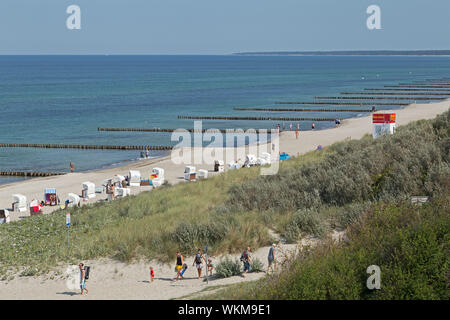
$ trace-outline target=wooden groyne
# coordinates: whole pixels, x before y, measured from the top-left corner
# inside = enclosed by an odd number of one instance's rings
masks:
[[[447,98],[443,97],[436,97],[432,98],[428,97],[383,97],[385,96],[378,97],[358,96],[348,97],[350,96],[346,96],[340,97],[342,96],[334,97],[322,97],[316,96],[315,99],[320,100],[330,99],[335,100],[444,100]]]
[[[406,106],[410,104],[408,103],[399,103],[393,102],[389,103],[383,102],[277,102],[276,100],[275,104],[287,104],[308,105],[362,105],[373,105],[394,106]]]
[[[38,148],[61,149],[69,149],[98,150],[146,150],[146,149],[155,151],[162,150],[170,150],[174,148],[171,146],[131,146],[133,145],[128,146],[108,145],[79,145],[57,144],[27,144],[5,143],[0,143],[0,148]]]
[[[373,110],[365,109],[313,109],[307,108],[303,109],[281,108],[233,108],[233,110],[242,111],[258,111],[279,112],[285,112],[283,111],[290,112],[370,112]]]
[[[412,83],[398,83],[398,85],[450,85],[450,83],[448,81],[438,82],[417,82],[413,81]]]
[[[11,176],[30,177],[45,177],[54,176],[63,175],[66,173],[48,172],[33,172],[15,171],[0,171],[0,176]]]
[[[424,96],[422,95],[427,95],[427,93],[413,92],[374,92],[376,93],[370,92],[342,92],[339,94],[346,95],[401,95],[419,95]],[[446,93],[438,92],[436,93],[429,93],[429,95],[434,96],[450,96],[450,92]]]
[[[408,88],[364,88],[364,90],[375,91],[391,91],[396,92],[398,91],[403,92],[401,91],[410,92],[423,91],[424,93],[433,92],[450,92],[450,88],[448,89],[426,89]]]
[[[388,88],[428,88],[432,89],[441,88],[445,88],[449,89],[450,88],[450,84],[449,86],[437,85],[430,85],[426,84],[428,85],[387,85],[383,87]]]
[[[127,131],[134,132],[174,132],[180,129],[172,129],[150,128],[98,128],[98,131],[124,132],[129,132]],[[192,133],[225,133],[232,132],[236,129],[204,129],[200,130],[192,129],[182,129],[183,131],[185,130]],[[256,133],[263,132],[270,132],[271,129],[253,129]]]
[[[300,118],[278,117],[242,117],[208,116],[183,116],[179,115],[177,119],[190,119],[213,120],[238,120],[261,121],[334,121],[337,119],[335,118]]]

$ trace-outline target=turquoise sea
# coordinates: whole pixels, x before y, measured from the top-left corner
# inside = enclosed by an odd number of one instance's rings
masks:
[[[323,95],[337,96],[341,91],[360,91],[364,88],[376,88],[400,82],[450,76],[450,57],[397,57],[277,56],[0,56],[0,143],[53,143],[76,144],[147,145],[172,145],[177,142],[170,142],[170,134],[129,132],[98,132],[96,127],[128,127],[193,128],[193,120],[179,120],[176,115],[323,117],[332,118],[356,117],[358,113],[271,112],[233,111],[233,107],[276,107],[274,101],[314,101],[314,96]],[[77,171],[82,171],[119,165],[139,157],[139,151],[87,151],[79,150],[2,148],[0,152],[0,171],[12,170],[23,171],[69,171],[69,161],[75,162]],[[203,121],[203,128],[274,128],[277,122],[271,121]],[[322,129],[333,126],[333,122],[316,122],[316,129]],[[309,130],[312,122],[302,121],[301,130]],[[17,178],[0,178],[0,183],[12,182]],[[152,156],[162,156],[163,152],[152,152]]]

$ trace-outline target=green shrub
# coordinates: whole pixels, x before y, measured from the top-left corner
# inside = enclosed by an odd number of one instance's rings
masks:
[[[284,300],[349,299],[386,299],[390,300],[405,299],[439,299],[448,301],[450,297],[449,282],[450,252],[450,240],[448,230],[450,230],[450,198],[448,194],[444,198],[422,205],[413,205],[408,202],[393,204],[380,203],[375,205],[355,223],[350,226],[347,235],[350,241],[343,243],[325,242],[314,249],[303,251],[289,262],[289,266],[286,270],[269,278],[265,278],[253,283],[246,283],[228,288],[210,297],[214,299],[260,299],[269,300],[280,299]],[[366,286],[367,275],[366,270],[369,265],[378,265],[381,270],[381,290],[369,290]]]
[[[264,270],[264,265],[257,257],[254,257],[253,259],[252,257],[251,272],[263,272]]]
[[[286,226],[285,231],[283,235],[289,243],[293,243],[297,241],[301,236],[306,235],[315,235],[321,237],[326,233],[327,227],[322,218],[315,210],[306,209],[297,211],[293,216],[290,223]]]
[[[345,228],[350,225],[358,221],[363,214],[370,208],[371,204],[368,202],[360,203],[356,202],[337,208],[334,218],[339,226]]]
[[[234,276],[242,274],[241,273],[241,264],[237,258],[233,261],[230,257],[226,257],[218,263],[216,267],[216,274],[218,278],[225,278]]]
[[[450,127],[449,111],[435,120],[418,122],[399,128],[395,135],[381,137],[374,140],[369,135],[362,139],[333,145],[329,154],[320,161],[308,163],[302,166],[293,166],[280,171],[276,176],[261,176],[234,186],[229,190],[230,196],[227,205],[238,210],[251,210],[266,211],[272,208],[282,212],[307,209],[316,209],[323,205],[334,206],[342,206],[355,202],[403,200],[418,194],[432,196],[442,183],[449,184],[449,180],[439,181],[439,173],[448,173],[449,145],[449,130],[443,129]]]

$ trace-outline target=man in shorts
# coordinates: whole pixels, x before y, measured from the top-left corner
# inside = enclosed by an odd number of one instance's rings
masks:
[[[275,252],[276,245],[275,242],[269,250],[268,257],[268,264],[267,273],[269,273],[269,270],[272,269],[272,273],[276,270],[277,262],[276,263]]]
[[[245,279],[247,271],[248,272],[251,271],[251,258],[250,247],[247,247],[247,248],[242,254],[240,259],[243,263],[243,276]]]
[[[83,263],[81,263],[79,264],[80,272],[80,283],[81,295],[83,295],[85,289],[86,292],[86,296],[88,294],[88,290],[86,287],[86,270]]]

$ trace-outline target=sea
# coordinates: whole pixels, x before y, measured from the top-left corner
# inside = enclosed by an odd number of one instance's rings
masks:
[[[293,105],[275,105],[274,101],[316,101],[315,96],[338,96],[341,91],[361,91],[365,88],[378,88],[403,82],[446,77],[450,77],[450,57],[422,56],[257,56],[221,55],[209,56],[198,55],[156,56],[0,56],[0,143],[34,143],[116,145],[175,145],[179,141],[172,141],[170,133],[127,132],[98,132],[97,127],[146,128],[193,128],[193,120],[178,119],[178,115],[204,116],[295,117],[348,118],[366,115],[356,112],[287,112],[235,111],[235,107],[293,108],[300,107]],[[0,171],[35,171],[68,172],[70,162],[75,163],[76,171],[86,171],[117,166],[139,159],[140,151],[124,151],[18,148],[0,148]],[[275,128],[280,121],[203,120],[201,127],[221,129]],[[334,127],[334,122],[316,122],[316,130]],[[0,184],[24,179],[13,177],[0,177]],[[300,121],[301,130],[310,130],[312,121]],[[168,152],[152,151],[151,157],[163,157]],[[377,110],[397,108],[392,106],[377,106]],[[346,106],[345,109],[361,109],[361,106]]]

